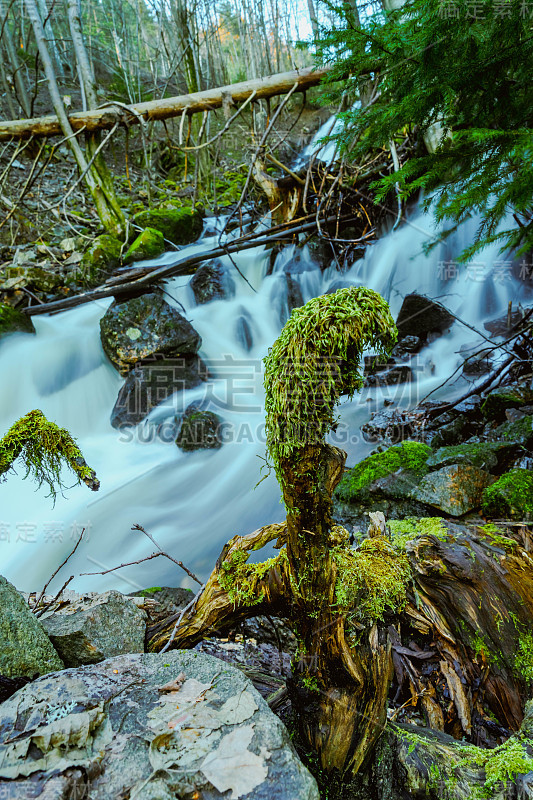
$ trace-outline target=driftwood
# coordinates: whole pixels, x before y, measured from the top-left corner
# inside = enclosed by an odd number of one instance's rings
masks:
[[[163,120],[178,116],[183,113],[189,115],[218,108],[229,101],[235,105],[248,99],[254,93],[254,99],[268,98],[288,93],[297,84],[298,91],[304,91],[313,86],[318,85],[330,69],[326,67],[320,69],[308,68],[277,74],[262,78],[189,94],[130,105],[116,104],[110,103],[96,110],[75,112],[69,116],[70,125],[74,131],[90,132],[103,129],[111,129],[117,124],[130,125],[150,121]],[[60,135],[62,131],[57,117],[53,115],[24,120],[0,121],[0,141]]]

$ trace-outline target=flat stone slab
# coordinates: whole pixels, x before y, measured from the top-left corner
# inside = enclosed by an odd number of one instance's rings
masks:
[[[320,800],[316,782],[297,757],[286,729],[242,672],[213,657],[192,651],[174,651],[163,654],[131,654],[46,676],[22,688],[1,706],[0,727],[0,797],[4,791],[11,800],[41,796],[51,800],[74,796],[95,800],[126,797],[142,800],[168,800],[198,796],[212,800]]]
[[[483,490],[495,480],[489,473],[477,467],[464,464],[452,464],[425,476],[411,493],[412,498],[436,508],[453,516],[460,516],[479,507],[481,503]]]

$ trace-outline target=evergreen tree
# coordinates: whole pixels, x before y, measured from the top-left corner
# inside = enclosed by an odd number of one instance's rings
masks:
[[[355,160],[367,159],[370,152],[404,138],[407,133],[416,134],[417,149],[401,170],[374,183],[379,201],[398,184],[403,198],[422,188],[440,220],[453,221],[448,233],[471,212],[480,212],[482,220],[474,244],[461,254],[464,261],[492,241],[501,241],[502,249],[513,248],[523,253],[533,248],[533,173],[531,169],[533,97],[532,71],[533,55],[533,0],[408,0],[398,10],[383,10],[372,4],[354,14],[353,1],[335,7],[340,23],[323,35],[320,52],[323,61],[334,64],[333,81],[349,75],[348,83],[357,93],[365,80],[375,89],[369,105],[342,113],[344,125],[340,134],[341,150]],[[441,126],[437,149],[429,154],[423,143],[425,134],[435,132],[436,126]]]

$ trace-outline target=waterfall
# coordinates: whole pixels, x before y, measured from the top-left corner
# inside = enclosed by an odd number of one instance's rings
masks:
[[[112,300],[99,301],[50,317],[34,316],[37,335],[15,334],[0,341],[0,365],[5,387],[0,410],[0,432],[28,411],[39,407],[49,419],[70,430],[102,483],[99,493],[91,494],[84,485],[67,488],[54,505],[44,489],[23,478],[23,466],[0,487],[0,571],[22,591],[39,589],[72,548],[82,527],[86,528],[86,540],[50,587],[57,590],[68,575],[100,571],[147,556],[154,550],[151,541],[130,527],[137,522],[153,535],[162,548],[185,563],[203,579],[209,573],[224,543],[235,534],[243,535],[264,524],[283,520],[284,512],[274,474],[265,473],[264,400],[261,362],[289,314],[286,273],[305,301],[337,285],[366,285],[384,296],[396,316],[405,295],[414,291],[436,298],[467,323],[483,331],[483,322],[529,296],[527,285],[502,268],[496,245],[483,250],[476,265],[457,266],[452,258],[473,238],[476,220],[469,221],[426,257],[423,246],[437,230],[430,215],[415,211],[404,225],[366,249],[365,256],[340,275],[333,265],[322,271],[305,248],[286,247],[269,271],[269,254],[260,247],[232,257],[245,282],[229,258],[224,259],[236,285],[235,297],[196,306],[187,276],[166,282],[166,299],[184,312],[203,339],[201,355],[213,374],[206,384],[166,401],[136,428],[121,432],[113,429],[108,420],[123,381],[105,357],[99,340],[99,321]],[[414,357],[415,382],[394,387],[365,389],[360,396],[340,406],[340,424],[333,441],[348,451],[350,465],[366,455],[372,447],[361,438],[359,427],[389,399],[408,407],[439,385],[463,361],[457,351],[462,344],[482,344],[482,337],[458,323]],[[193,400],[208,399],[211,407],[224,421],[224,444],[220,449],[184,453],[162,435],[166,423]],[[70,585],[77,590],[117,589],[127,592],[153,585],[195,585],[167,559],[160,558],[101,576],[79,577]],[[465,388],[464,377],[442,390],[439,396],[458,396]],[[181,251],[185,255],[217,241],[209,229],[203,241]],[[156,260],[161,265],[176,258],[173,252]]]

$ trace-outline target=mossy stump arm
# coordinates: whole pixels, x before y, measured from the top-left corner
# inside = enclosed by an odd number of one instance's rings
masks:
[[[47,483],[53,496],[62,488],[61,475],[62,464],[66,464],[75,474],[78,482],[83,482],[93,491],[98,490],[100,485],[95,473],[86,463],[81,451],[68,431],[47,420],[41,411],[35,410],[30,412],[13,424],[7,433],[0,441],[0,475],[7,473],[20,457],[26,468],[26,476],[30,474],[40,484]]]
[[[286,524],[270,524],[244,537],[235,536],[224,548],[210,577],[195,603],[183,616],[177,614],[163,621],[148,631],[149,647],[150,652],[158,652],[170,642],[170,648],[191,648],[205,637],[221,632],[246,618],[257,615],[286,613],[289,598],[286,550],[282,549],[278,556],[260,564],[248,564],[247,560],[252,551],[260,549],[275,539],[284,539],[286,531]]]

